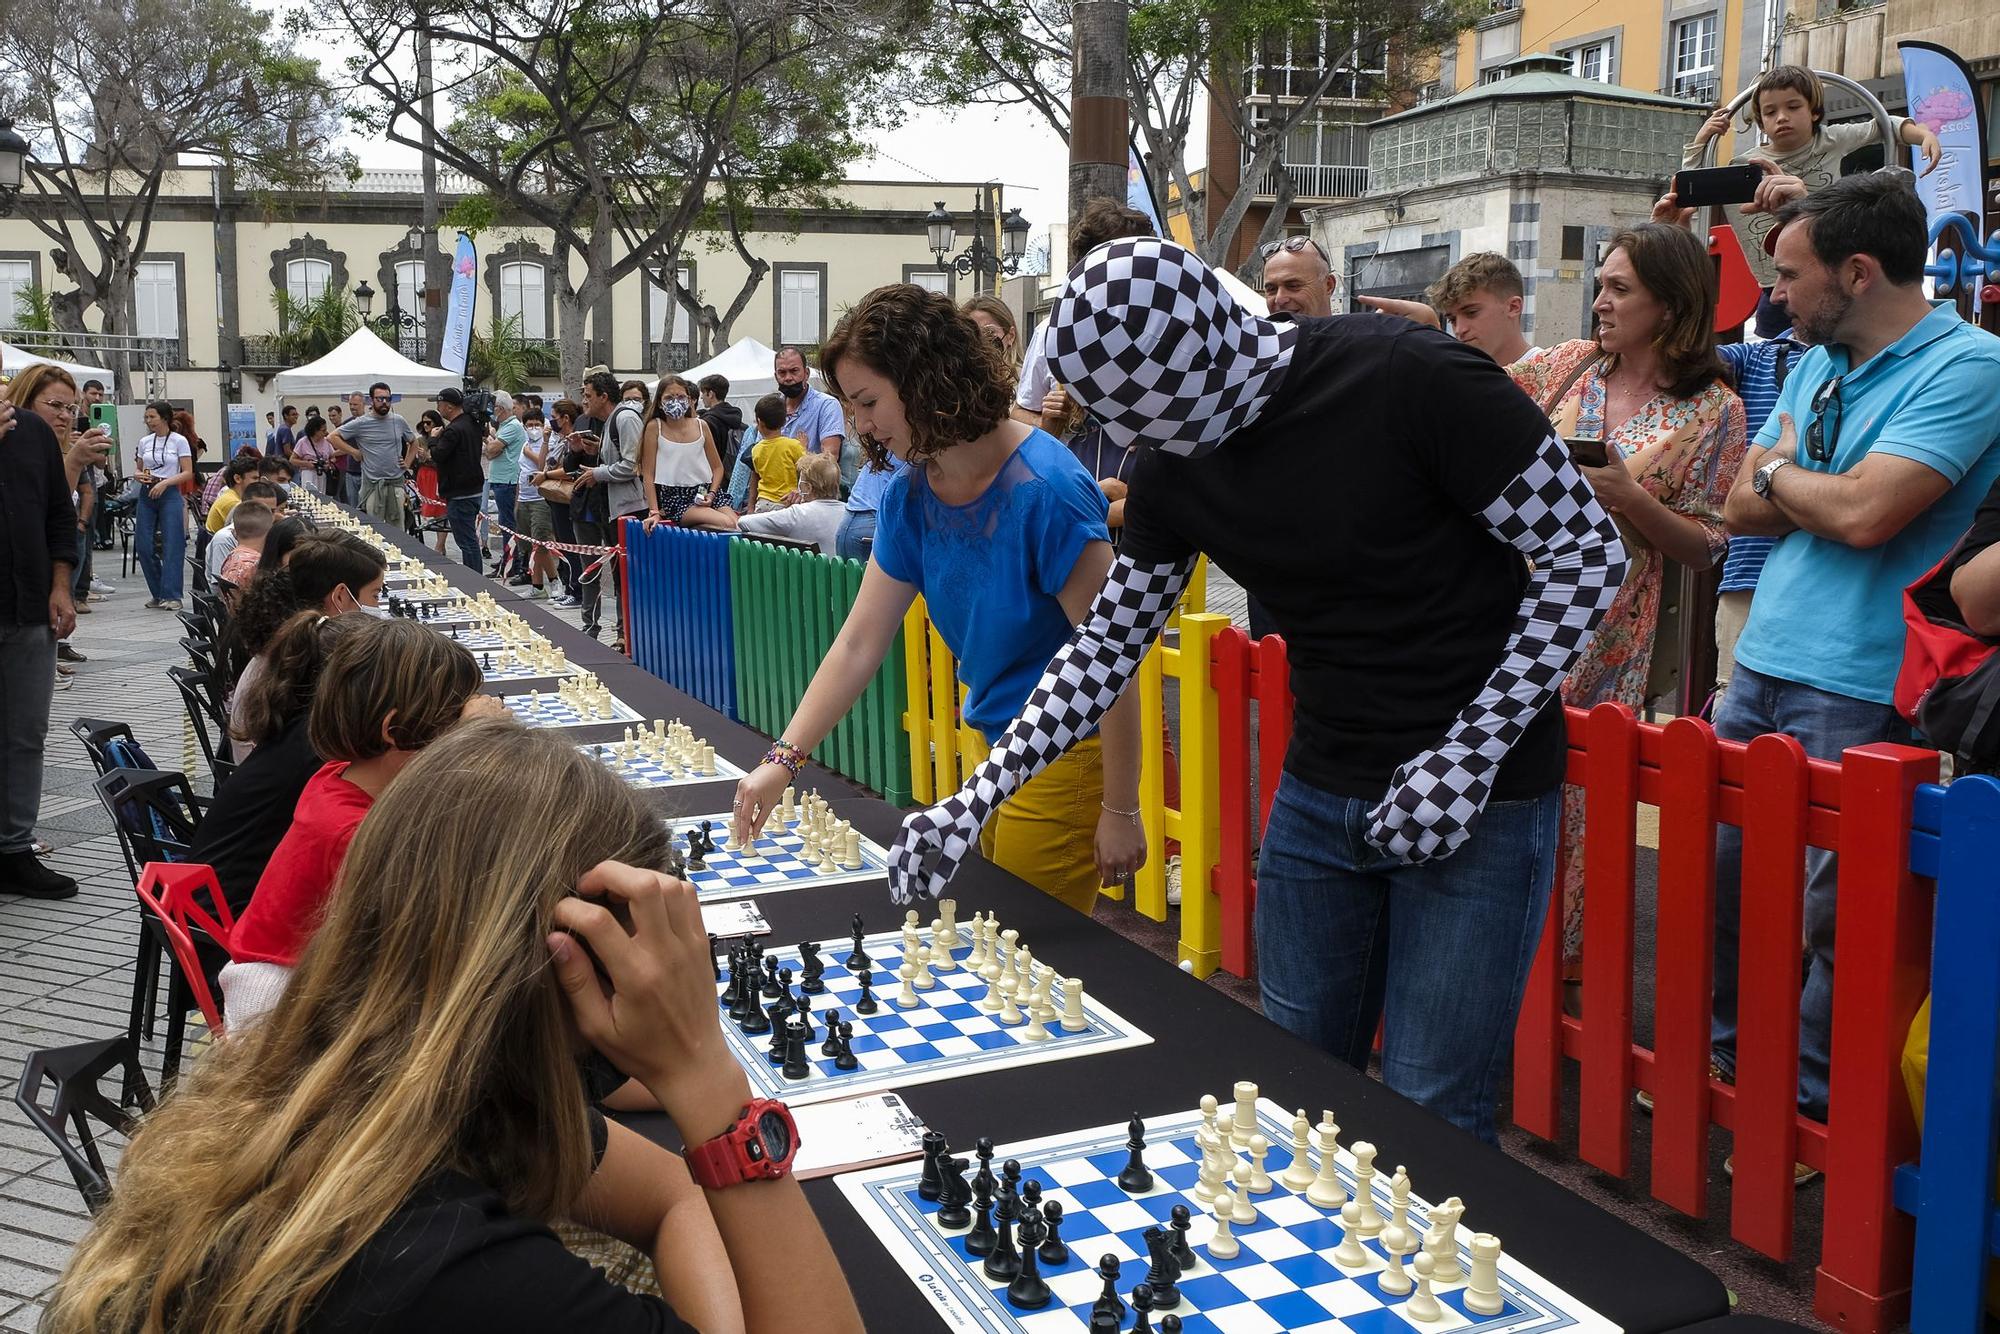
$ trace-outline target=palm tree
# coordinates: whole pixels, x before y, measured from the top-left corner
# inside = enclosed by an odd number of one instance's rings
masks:
[[[274,337],[274,347],[280,359],[295,365],[305,364],[331,352],[359,327],[360,316],[350,295],[336,286],[329,285],[316,297],[300,300],[281,289],[272,294],[281,329]]]
[[[48,333],[54,330],[53,310],[49,293],[39,285],[31,284],[16,292],[13,315],[14,328],[24,331]]]
[[[531,384],[535,348],[522,335],[522,320],[519,314],[503,318],[495,311],[489,333],[474,332],[468,353],[467,372],[475,382],[512,393],[526,390]]]

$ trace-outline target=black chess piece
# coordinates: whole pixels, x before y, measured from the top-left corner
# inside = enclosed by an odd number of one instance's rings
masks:
[[[843,1072],[855,1070],[859,1065],[852,1049],[852,1024],[843,1020],[838,1026],[840,1041],[840,1048],[834,1059],[835,1068]]]
[[[1028,1208],[1036,1210],[1041,1209],[1041,1198],[1043,1187],[1038,1179],[1029,1179],[1020,1185],[1019,1190],[1020,1198]]]
[[[858,972],[868,967],[869,959],[863,945],[865,934],[862,915],[857,912],[852,917],[852,937],[853,949],[844,961],[844,966],[853,972]]]
[[[1120,1334],[1122,1323],[1121,1317],[1104,1310],[1093,1309],[1088,1328],[1090,1334]]]
[[[1042,1206],[1043,1219],[1047,1229],[1046,1237],[1039,1247],[1039,1256],[1043,1264],[1052,1267],[1067,1264],[1070,1254],[1069,1249],[1060,1236],[1060,1230],[1063,1219],[1063,1208],[1059,1200],[1051,1200]]]
[[[701,853],[704,857],[714,852],[717,846],[712,833],[712,821],[704,819],[698,824],[699,844]]]
[[[804,1042],[810,1045],[818,1031],[812,1017],[810,997],[800,996],[793,1004],[792,1011],[804,1024]]]
[[[942,1180],[939,1161],[945,1154],[948,1146],[945,1136],[933,1130],[926,1129],[920,1139],[923,1151],[923,1161],[918,1188],[920,1198],[930,1201],[940,1200],[942,1193]]]
[[[705,850],[698,830],[689,830],[686,835],[687,851],[686,858],[688,866],[693,869],[703,869]]]
[[[789,1080],[804,1080],[812,1071],[805,1052],[806,1041],[804,1021],[796,1014],[787,1019],[784,1060],[781,1069],[782,1076]]]
[[[1183,1324],[1181,1317],[1176,1314],[1169,1313],[1163,1317],[1158,1327],[1159,1334],[1182,1334]]]
[[[1006,1186],[1014,1194],[1019,1195],[1022,1182],[1022,1168],[1018,1160],[1010,1158],[1004,1161],[1002,1165],[1002,1178]]]
[[[1181,1295],[1176,1284],[1180,1274],[1180,1266],[1171,1253],[1172,1244],[1165,1229],[1155,1226],[1145,1230],[1143,1237],[1147,1249],[1150,1266],[1145,1282],[1152,1292],[1155,1310],[1166,1310],[1180,1305]]]
[[[971,1189],[965,1178],[968,1163],[964,1158],[952,1157],[947,1154],[940,1158],[941,1189],[940,1206],[937,1216],[938,1226],[953,1230],[968,1226],[972,1215],[966,1204],[971,1198]]]
[[[770,1023],[770,1041],[767,1053],[768,1060],[774,1066],[782,1066],[786,1058],[787,1023],[790,1017],[789,1007],[782,1002],[776,1002],[765,1010]]]
[[[987,1277],[995,1280],[1010,1281],[1019,1272],[1021,1260],[1014,1236],[1017,1198],[1010,1182],[1003,1181],[995,1206],[996,1239],[993,1251],[984,1258],[982,1268]]]
[[[1155,1293],[1148,1283],[1142,1282],[1133,1289],[1131,1296],[1134,1318],[1130,1334],[1153,1334],[1149,1313],[1154,1309]]]
[[[1108,1314],[1114,1323],[1110,1327],[1117,1330],[1122,1324],[1126,1306],[1118,1291],[1121,1265],[1115,1254],[1104,1254],[1095,1269],[1103,1282],[1103,1292],[1093,1305],[1093,1321],[1100,1314]]]
[[[1046,1232],[1038,1210],[1028,1207],[1022,1214],[1019,1224],[1019,1270],[1010,1282],[1007,1291],[1008,1300],[1018,1307],[1034,1310],[1046,1306],[1051,1299],[1050,1289],[1040,1275],[1037,1248]]]
[[[876,1014],[880,1008],[872,993],[872,970],[865,962],[858,972],[860,983],[860,994],[854,1005],[854,1011],[862,1016]]]
[[[828,1057],[837,1057],[839,1053],[839,1042],[840,1012],[837,1007],[828,1012],[826,1023],[826,1038],[821,1047],[821,1054]]]
[[[1144,1122],[1135,1112],[1128,1124],[1128,1162],[1117,1178],[1117,1184],[1128,1193],[1136,1194],[1151,1190],[1154,1184],[1153,1175],[1143,1160],[1143,1151],[1145,1147]]]
[[[486,674],[490,674],[492,670],[492,658],[490,652],[482,654],[482,671]]]
[[[987,1137],[981,1137],[976,1141],[975,1154],[980,1163],[974,1185],[981,1186],[986,1197],[990,1200],[997,1191],[997,1179],[992,1170],[992,1161],[995,1149],[992,1140]]]
[[[774,956],[767,952],[761,955],[759,967],[762,980],[758,993],[766,999],[774,999],[780,995],[778,973]]]
[[[970,1231],[964,1239],[968,1256],[981,1257],[991,1254],[997,1242],[997,1235],[992,1225],[990,1214],[992,1203],[990,1175],[975,1176],[972,1185],[973,1194],[972,1205],[973,1222]]]
[[[716,952],[717,938],[712,934],[708,934],[708,952],[711,962],[713,979],[719,982],[721,978],[721,964],[720,959]]]
[[[761,1003],[759,995],[754,988],[754,977],[746,980],[747,993],[743,999],[742,1016],[737,1022],[742,1032],[749,1036],[758,1036],[771,1031],[772,1023],[768,1013]]]
[[[827,990],[823,981],[824,961],[820,958],[820,946],[814,942],[805,942],[800,945],[802,965],[802,978],[799,990],[808,994],[821,994]]]
[[[1184,1204],[1177,1204],[1170,1210],[1171,1242],[1170,1252],[1184,1273],[1195,1266],[1196,1257],[1188,1241],[1188,1236],[1191,1225],[1191,1215],[1189,1207]]]

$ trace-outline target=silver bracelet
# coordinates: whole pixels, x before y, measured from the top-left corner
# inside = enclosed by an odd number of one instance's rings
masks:
[[[1123,818],[1128,819],[1134,826],[1143,827],[1142,814],[1140,808],[1129,811],[1120,810],[1110,807],[1107,802],[1100,801],[1100,807],[1106,813]]]

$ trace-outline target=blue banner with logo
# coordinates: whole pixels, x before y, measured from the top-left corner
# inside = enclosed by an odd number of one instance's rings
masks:
[[[1921,159],[1915,163],[1917,192],[1925,205],[1929,224],[1935,225],[1940,217],[1953,213],[1968,215],[1976,234],[1983,236],[1983,177],[1986,160],[1983,119],[1976,93],[1977,85],[1969,69],[1953,50],[1927,42],[1903,41],[1897,44],[1902,59],[1910,119],[1926,125],[1938,136],[1943,154],[1937,169],[1924,176]],[[1971,284],[1975,303],[1979,284]]]
[[[476,254],[474,242],[468,234],[461,232],[458,236],[452,263],[452,278],[438,364],[443,369],[464,375],[467,362],[476,300]]]

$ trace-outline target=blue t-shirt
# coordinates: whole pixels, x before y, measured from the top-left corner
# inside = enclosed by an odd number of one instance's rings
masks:
[[[1754,439],[1777,405],[1779,394],[1792,369],[1797,368],[1807,349],[1788,334],[1763,342],[1718,345],[1716,351],[1732,372],[1737,392],[1743,403],[1747,436]],[[1776,538],[1731,536],[1728,541],[1720,592],[1754,590]]]
[[[494,483],[518,485],[522,453],[527,440],[526,429],[518,418],[511,416],[494,429],[494,433],[506,448],[492,459],[489,480]]]
[[[789,402],[782,434],[801,441],[807,453],[820,453],[822,440],[829,436],[845,436],[846,426],[844,415],[837,400],[830,395],[808,385],[805,393],[794,408]]]
[[[908,471],[908,464],[891,454],[888,468],[879,469],[864,463],[854,479],[846,505],[848,512],[865,513],[877,510],[892,478]]]
[[[1862,550],[1799,530],[1780,538],[1765,566],[1737,652],[1738,661],[1759,673],[1888,706],[1904,652],[1903,589],[1937,562],[1967,529],[2000,467],[2000,339],[1960,320],[1950,303],[1940,304],[1888,348],[1851,372],[1844,347],[1815,347],[1799,360],[1755,443],[1772,446],[1781,434],[1780,413],[1792,416],[1801,442],[1797,465],[1815,471],[1845,473],[1872,452],[1916,460],[1950,480],[1953,487],[1882,546]],[[1835,376],[1842,377],[1839,412],[1827,424],[1836,441],[1830,461],[1813,461],[1804,450],[1814,396]]]
[[[890,576],[914,586],[926,597],[930,618],[959,663],[958,675],[965,688],[963,718],[993,742],[1022,711],[1051,659],[1074,630],[1058,596],[1087,542],[1108,540],[1106,500],[1093,479],[1058,440],[1035,429],[1002,468],[986,492],[966,506],[947,506],[932,493],[923,470],[909,469],[891,478],[880,502],[872,559]]]

